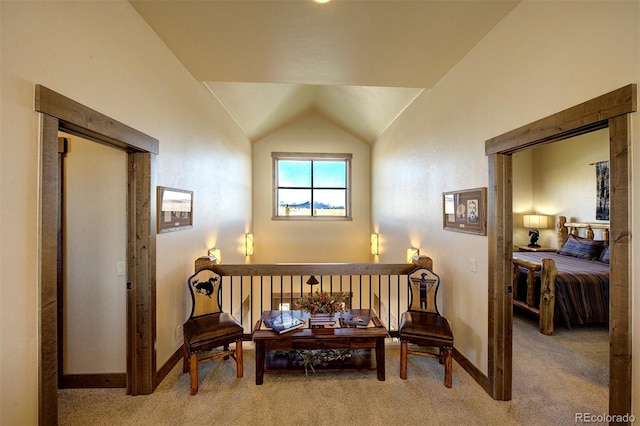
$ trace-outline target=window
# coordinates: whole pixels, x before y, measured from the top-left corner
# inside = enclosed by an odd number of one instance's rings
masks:
[[[274,218],[281,219],[305,219],[309,218],[338,219],[350,219],[350,170],[351,154],[318,154],[296,153],[272,153],[274,172]]]

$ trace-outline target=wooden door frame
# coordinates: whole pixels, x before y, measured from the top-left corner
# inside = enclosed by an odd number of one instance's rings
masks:
[[[40,287],[39,350],[39,424],[57,424],[58,408],[58,366],[57,301],[59,226],[57,214],[59,200],[58,193],[58,132],[62,131],[121,149],[127,152],[127,332],[127,393],[135,395],[152,393],[156,386],[156,305],[155,301],[156,271],[155,155],[159,153],[159,141],[40,85],[35,85],[35,111],[41,112],[41,175],[39,201],[40,243],[39,283]]]
[[[632,323],[631,318],[632,309],[631,288],[632,278],[631,233],[632,160],[631,153],[632,138],[631,113],[637,111],[637,85],[631,84],[486,141],[485,150],[489,165],[488,216],[489,282],[488,393],[496,400],[510,400],[512,391],[512,295],[511,291],[512,219],[512,154],[531,147],[564,139],[599,129],[609,128],[610,146],[610,180],[611,192],[610,245],[611,249],[610,276],[610,321],[609,414],[623,415],[631,412]]]

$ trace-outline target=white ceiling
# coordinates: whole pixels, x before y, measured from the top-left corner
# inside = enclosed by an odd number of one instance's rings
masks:
[[[432,87],[517,4],[519,0],[380,0],[334,0],[326,4],[317,4],[309,0],[230,0],[168,1],[130,0],[132,5],[197,80],[202,81],[221,102],[252,141],[258,140],[304,113],[314,111],[365,141],[372,143],[415,98],[421,91]]]

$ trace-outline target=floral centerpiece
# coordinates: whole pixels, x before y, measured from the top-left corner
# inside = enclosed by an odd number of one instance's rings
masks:
[[[297,308],[308,312],[312,315],[323,313],[331,314],[343,312],[344,310],[344,304],[349,294],[340,292],[334,293],[316,291],[314,292],[310,292],[299,300],[296,304]]]
[[[313,325],[313,317],[317,316],[326,315],[333,317],[334,314],[343,312],[345,308],[345,302],[350,294],[341,292],[333,293],[315,291],[304,295],[296,304],[296,308],[308,312],[312,315],[311,325]],[[299,359],[298,363],[305,368],[305,374],[307,374],[309,368],[315,373],[315,366],[325,366],[332,361],[343,361],[353,355],[350,349],[322,349],[320,350],[298,350],[294,352]]]

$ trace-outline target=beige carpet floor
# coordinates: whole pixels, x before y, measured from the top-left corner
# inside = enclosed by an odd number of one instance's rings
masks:
[[[389,341],[386,353],[386,382],[377,381],[375,372],[341,373],[265,375],[263,386],[255,386],[255,358],[250,346],[245,351],[244,378],[236,379],[234,361],[216,361],[200,365],[200,390],[197,396],[189,396],[189,376],[181,373],[181,363],[176,366],[151,396],[127,396],[122,389],[59,390],[59,421],[61,425],[393,425],[559,425],[574,424],[576,413],[606,414],[608,409],[608,331],[604,328],[592,327],[569,330],[559,327],[554,337],[539,335],[534,322],[517,316],[514,321],[513,368],[513,397],[511,401],[495,401],[454,361],[453,389],[444,388],[442,366],[434,359],[414,356],[409,359],[408,380],[399,379],[399,346]]]

